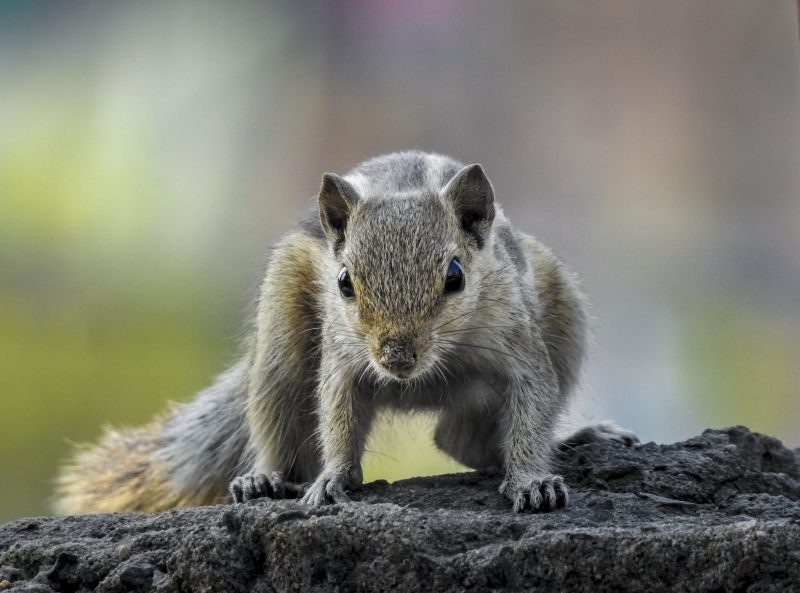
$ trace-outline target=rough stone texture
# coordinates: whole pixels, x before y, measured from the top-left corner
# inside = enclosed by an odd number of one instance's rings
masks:
[[[699,591],[800,591],[800,451],[785,449],[778,440],[734,426],[670,445],[643,444],[628,448],[617,443],[586,445],[560,453],[558,461],[573,496],[569,508],[551,513],[515,515],[497,491],[500,477],[473,473],[411,479],[391,484],[374,482],[353,495],[353,504],[308,509],[293,501],[266,501],[177,510],[158,515],[112,514],[17,520],[0,528],[0,582],[0,590],[55,591],[414,591]]]

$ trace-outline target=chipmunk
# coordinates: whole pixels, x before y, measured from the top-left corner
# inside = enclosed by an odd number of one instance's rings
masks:
[[[568,490],[561,477],[548,470],[555,423],[577,381],[587,346],[587,304],[574,274],[533,237],[514,230],[494,197],[493,187],[479,164],[465,166],[449,157],[412,151],[385,155],[364,162],[345,175],[324,174],[316,209],[273,249],[262,284],[253,325],[243,358],[189,403],[179,405],[144,428],[106,434],[98,446],[84,446],[59,476],[57,510],[63,514],[125,510],[154,512],[173,507],[293,496],[310,505],[347,502],[347,491],[362,484],[361,458],[377,411],[384,409],[431,411],[439,415],[433,439],[440,449],[471,469],[502,468],[504,477],[499,489],[515,511],[556,509],[568,503]],[[633,442],[635,436],[608,423],[582,429],[568,443],[612,439]]]

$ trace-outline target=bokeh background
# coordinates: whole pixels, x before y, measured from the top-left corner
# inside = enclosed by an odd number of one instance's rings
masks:
[[[53,476],[74,442],[95,440],[106,423],[121,427],[145,422],[169,400],[186,401],[234,359],[247,311],[272,242],[285,232],[314,196],[323,171],[344,172],[368,156],[408,148],[433,150],[486,166],[499,198],[519,228],[534,233],[582,274],[596,314],[594,351],[571,423],[612,417],[647,440],[674,441],[711,428],[740,423],[800,446],[800,90],[797,7],[793,0],[471,2],[448,0],[46,2],[0,0],[0,521],[47,512]],[[458,468],[432,450],[424,419],[400,420],[371,442],[366,478],[397,478]]]

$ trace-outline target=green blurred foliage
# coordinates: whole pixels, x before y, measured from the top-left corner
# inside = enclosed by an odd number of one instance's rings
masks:
[[[745,307],[734,305],[721,298],[715,301],[696,306],[693,314],[681,329],[683,333],[681,360],[685,373],[688,393],[692,395],[700,411],[716,419],[720,426],[746,423],[750,429],[772,434],[791,434],[796,428],[796,422],[800,414],[800,398],[797,393],[800,382],[800,350],[794,334],[795,328],[781,311],[757,306]]]
[[[206,308],[186,294],[174,291],[154,294],[150,301],[125,302],[123,297],[88,307],[64,306],[44,311],[28,300],[0,297],[0,381],[4,479],[0,480],[0,522],[21,516],[47,513],[46,499],[50,496],[57,466],[71,451],[69,441],[96,440],[100,426],[105,424],[128,425],[144,422],[169,399],[184,399],[209,381],[213,369],[218,369],[227,344]]]
[[[9,147],[2,152],[0,163],[0,218],[3,235],[2,242],[13,242],[17,256],[26,249],[42,250],[49,249],[57,250],[74,245],[84,249],[101,240],[104,251],[130,244],[152,219],[156,209],[152,162],[147,159],[146,146],[125,126],[114,126],[110,131],[96,125],[88,112],[68,110],[45,117],[28,125],[8,128],[3,142]]]

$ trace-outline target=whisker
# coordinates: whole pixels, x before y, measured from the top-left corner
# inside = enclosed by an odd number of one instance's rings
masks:
[[[524,364],[528,364],[525,359],[516,356],[507,351],[482,345],[466,343],[462,342],[458,342],[450,340],[441,339],[438,341],[450,344],[459,346],[476,348],[490,351],[504,355],[514,359]]]
[[[480,310],[488,307],[492,305],[483,305],[474,308],[444,322],[432,328],[432,331],[435,331],[466,316],[471,315]]]

